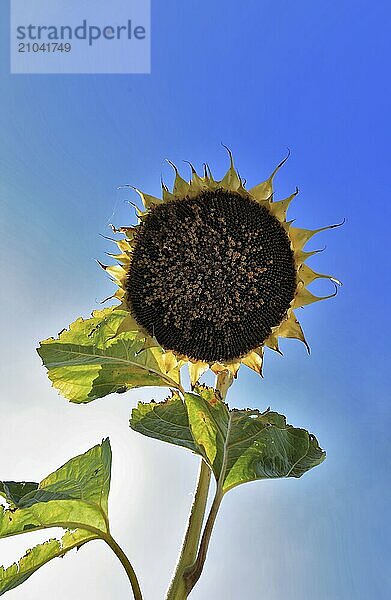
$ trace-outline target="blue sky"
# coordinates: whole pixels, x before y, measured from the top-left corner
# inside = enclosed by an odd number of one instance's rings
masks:
[[[1,54],[0,227],[3,263],[1,381],[0,469],[2,478],[37,479],[109,434],[114,450],[112,509],[113,530],[133,559],[149,600],[162,598],[179,547],[198,462],[190,453],[139,437],[126,425],[132,405],[150,393],[137,391],[79,407],[68,404],[51,389],[34,350],[38,340],[53,335],[81,314],[85,316],[114,288],[93,261],[110,251],[107,224],[132,222],[131,192],[115,189],[127,182],[158,195],[161,172],[169,183],[172,175],[164,161],[167,157],[181,166],[186,159],[198,166],[207,161],[218,176],[228,167],[221,141],[231,147],[240,173],[251,185],[265,178],[290,148],[293,154],[276,180],[277,196],[286,196],[298,185],[301,192],[289,214],[302,227],[317,227],[347,219],[344,227],[320,234],[311,246],[327,248],[310,262],[315,269],[334,274],[345,283],[337,298],[299,311],[312,351],[310,358],[298,342],[283,343],[284,358],[267,354],[264,381],[244,367],[229,397],[230,405],[272,408],[286,414],[290,423],[313,430],[328,454],[327,462],[300,480],[254,483],[235,490],[225,499],[202,580],[192,595],[193,599],[342,600],[389,599],[391,592],[388,555],[387,509],[389,505],[389,314],[389,122],[389,2],[341,1],[333,4],[308,1],[186,2],[169,1],[152,5],[152,74],[146,75],[9,76],[8,10],[4,2],[0,8]],[[127,583],[110,554],[96,542],[75,555],[47,566],[8,597],[33,600],[70,597],[65,584],[71,584],[73,598],[128,598]],[[0,562],[8,562],[27,546],[21,538],[0,543]],[[84,582],[74,587],[75,575]]]

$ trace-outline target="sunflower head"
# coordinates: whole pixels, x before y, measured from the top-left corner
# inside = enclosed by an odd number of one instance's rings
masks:
[[[162,183],[162,199],[138,191],[143,203],[143,209],[138,209],[138,225],[113,230],[125,235],[116,241],[121,253],[112,255],[120,263],[114,266],[103,266],[119,286],[115,295],[129,314],[122,327],[138,331],[146,347],[161,346],[167,363],[171,365],[188,362],[193,385],[209,367],[216,373],[227,370],[235,376],[242,363],[262,374],[263,346],[279,351],[278,337],[298,338],[308,347],[301,327],[294,313],[296,308],[324,299],[313,295],[306,287],[317,278],[326,278],[337,284],[341,282],[330,276],[315,272],[304,262],[317,251],[306,252],[303,247],[314,234],[337,225],[311,230],[295,228],[286,218],[287,209],[299,190],[281,201],[273,201],[273,179],[285,160],[280,163],[267,180],[247,190],[235,167],[229,149],[230,165],[223,179],[215,181],[207,165],[201,177],[191,165],[192,176],[188,182],[183,179],[174,164],[175,178],[172,192]]]

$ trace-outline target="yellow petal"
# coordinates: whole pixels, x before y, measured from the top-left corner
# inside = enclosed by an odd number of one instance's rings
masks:
[[[277,334],[273,332],[265,342],[265,346],[266,346],[275,351],[281,354],[281,352],[279,348],[278,339],[278,334]]]
[[[231,363],[227,364],[226,366],[226,370],[228,370],[232,375],[235,379],[237,376],[237,374],[241,364],[240,360],[239,362]]]
[[[294,253],[295,255],[295,260],[296,264],[298,267],[302,264],[310,257],[316,254],[323,252],[325,248],[321,248],[323,249],[313,250],[315,251],[306,252],[302,250],[299,250]]]
[[[166,185],[162,179],[161,183],[162,193],[163,202],[168,202],[176,199],[175,195],[169,191],[168,187]]]
[[[209,366],[209,364],[201,361],[199,361],[195,363],[189,362],[188,366],[189,370],[190,382],[191,380],[191,386],[194,387],[202,375],[204,373],[208,370]]]
[[[129,240],[125,239],[121,239],[119,240],[115,240],[116,245],[117,245],[121,252],[122,253],[126,253],[131,251],[132,249],[132,244]]]
[[[239,370],[241,362],[228,363],[224,364],[219,362],[217,362],[210,365],[210,369],[211,369],[213,373],[217,375],[225,371],[229,373],[234,377],[236,378],[238,370]]]
[[[340,281],[334,277],[326,274],[321,274],[314,271],[306,264],[302,264],[298,271],[298,277],[303,283],[306,286],[313,282],[315,280],[321,278],[329,279],[333,282],[338,285],[343,285]]]
[[[107,255],[121,263],[125,265],[128,265],[130,261],[130,256],[127,254],[123,253],[119,254],[107,253]]]
[[[218,375],[220,372],[228,370],[226,365],[221,364],[223,363],[216,362],[211,365],[210,368],[214,374]]]
[[[219,188],[221,184],[220,183],[219,181],[214,180],[209,165],[206,163],[204,163],[204,175],[201,179],[205,188],[205,189],[212,190]]]
[[[117,284],[122,285],[125,281],[127,274],[127,272],[122,266],[118,265],[112,265],[114,266],[109,266],[103,267]]]
[[[123,227],[117,228],[113,225],[109,225],[114,233],[120,233],[124,234],[129,242],[133,241],[134,238],[137,230],[139,226],[127,227]],[[118,245],[121,240],[117,241],[115,241]]]
[[[184,161],[190,166],[191,172],[191,179],[189,185],[189,195],[192,196],[196,195],[200,192],[205,190],[209,188],[208,181],[198,175],[193,165],[188,161]]]
[[[303,331],[299,322],[292,311],[289,316],[286,320],[281,323],[276,332],[280,337],[288,338],[292,338],[300,340],[306,346],[308,353],[310,353],[310,349],[308,344],[305,338]]]
[[[335,285],[335,290],[333,294],[323,297],[318,297],[312,294],[303,284],[299,284],[297,292],[293,302],[293,308],[297,308],[319,301],[327,299],[334,297],[337,293],[337,288]]]
[[[230,164],[229,168],[227,172],[223,178],[220,183],[221,186],[229,190],[236,191],[240,188],[242,183],[240,178],[234,166],[234,163],[232,153],[229,148],[222,144],[229,154]]]
[[[185,197],[189,193],[190,189],[190,184],[181,177],[177,168],[175,164],[168,159],[166,159],[167,161],[174,170],[175,174],[175,178],[173,186],[173,195],[180,197]]]
[[[301,250],[309,240],[316,234],[322,231],[335,228],[341,226],[344,222],[339,223],[313,230],[305,229],[290,227],[289,232],[289,236],[291,240],[294,250]]]
[[[269,209],[272,213],[278,220],[282,222],[286,221],[286,213],[289,206],[292,201],[298,193],[298,188],[296,188],[296,191],[288,197],[282,200],[275,202],[269,202]]]
[[[255,186],[249,190],[250,195],[254,197],[258,202],[263,203],[269,204],[273,194],[272,181],[269,179]]]
[[[158,205],[162,203],[161,199],[151,195],[149,195],[143,192],[136,188],[133,189],[139,194],[145,208],[148,209],[152,207],[153,206]]]
[[[262,375],[263,353],[262,349],[258,349],[260,350],[255,350],[247,355],[246,357],[242,359],[242,363],[248,367],[261,375]]]
[[[273,180],[275,176],[278,171],[284,164],[290,156],[290,151],[288,151],[288,154],[283,161],[280,162],[267,180],[255,186],[249,190],[249,193],[258,201],[262,203],[268,202],[272,199],[273,193]]]
[[[117,300],[122,300],[124,298],[125,294],[124,290],[122,288],[118,288],[114,294],[113,297],[119,299]]]
[[[213,177],[212,174],[210,167],[207,163],[204,163],[204,179],[209,180],[214,183],[216,183],[216,182]]]

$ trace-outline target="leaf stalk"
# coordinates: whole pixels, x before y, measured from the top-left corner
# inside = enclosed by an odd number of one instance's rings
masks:
[[[124,552],[118,544],[110,534],[106,534],[101,538],[105,541],[115,554],[121,563],[124,568],[127,575],[133,592],[134,600],[143,600],[141,589],[135,572],[129,560]]]

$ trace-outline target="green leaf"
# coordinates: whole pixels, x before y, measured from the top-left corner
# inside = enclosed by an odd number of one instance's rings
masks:
[[[130,424],[133,429],[144,435],[163,441],[188,448],[194,452],[199,452],[191,432],[186,407],[178,394],[174,393],[172,397],[161,403],[157,403],[153,401],[149,403],[139,403],[137,408],[133,409]]]
[[[130,424],[133,429],[145,435],[187,448],[203,457],[212,470],[222,494],[240,484],[256,480],[289,477],[300,477],[311,468],[321,463],[325,458],[325,453],[319,446],[316,438],[305,430],[288,425],[285,417],[277,413],[269,411],[262,413],[256,410],[247,410],[229,409],[212,388],[198,387],[194,393],[185,393],[183,402],[177,393],[162,403],[139,404],[133,411]]]
[[[57,339],[50,338],[42,342],[37,351],[48,371],[48,375],[54,386],[63,396],[75,403],[85,403],[115,392],[122,392],[132,388],[144,386],[162,386],[178,388],[179,380],[179,369],[165,370],[161,347],[156,347],[144,349],[144,342],[136,331],[123,331],[121,326],[128,316],[128,312],[111,307],[106,309],[93,311],[92,318],[85,320],[80,318],[70,325],[69,329],[61,332]]]
[[[14,564],[6,569],[0,567],[0,595],[22,583],[41,566],[53,558],[64,555],[67,551],[80,546],[93,539],[103,538],[109,534],[108,521],[108,499],[110,484],[111,462],[111,450],[109,440],[107,439],[83,454],[71,459],[64,465],[38,483],[30,482],[0,482],[0,492],[10,504],[9,508],[0,507],[0,539],[26,532],[56,527],[61,527],[67,530],[61,540],[51,540],[28,551],[18,564]]]
[[[87,542],[99,538],[95,534],[89,533],[83,530],[77,530],[73,531],[67,531],[60,540],[52,539],[29,550],[26,553],[18,562],[11,565],[7,568],[0,567],[0,596],[16,587],[25,581],[41,567],[54,558],[61,557],[67,552],[75,548],[78,548]]]

